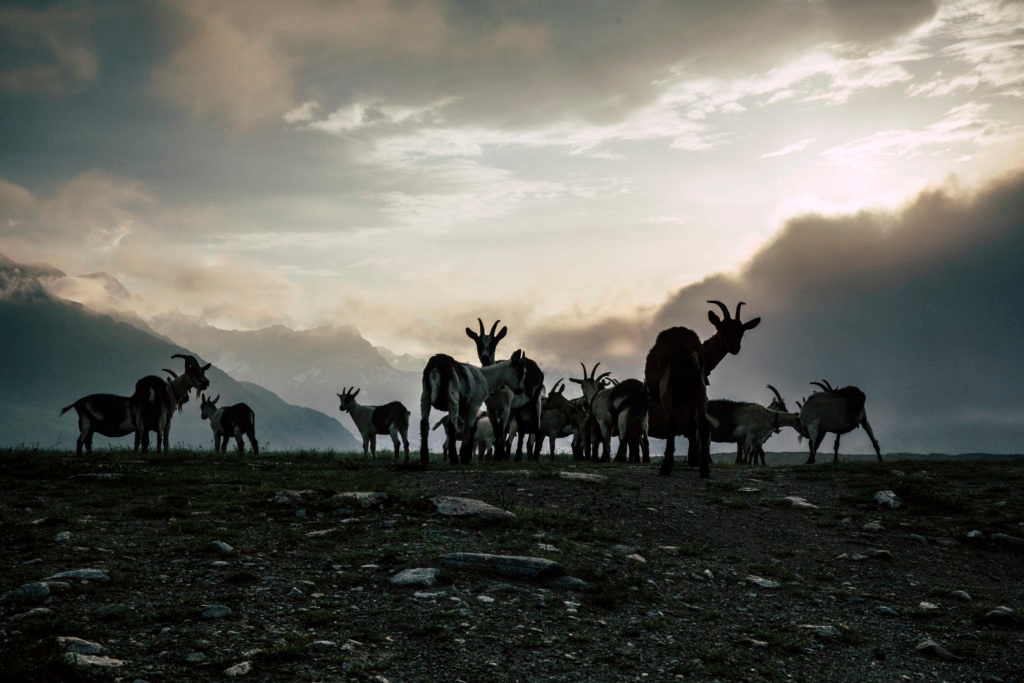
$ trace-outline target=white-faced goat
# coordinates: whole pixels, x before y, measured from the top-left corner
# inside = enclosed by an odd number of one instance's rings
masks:
[[[133,395],[129,399],[129,410],[137,436],[135,450],[141,445],[143,452],[147,452],[149,444],[149,431],[155,431],[157,435],[157,449],[166,452],[169,448],[169,433],[171,421],[175,409],[191,389],[195,389],[197,393],[206,389],[210,384],[204,373],[212,364],[201,365],[194,356],[186,354],[172,354],[172,358],[182,358],[185,362],[185,370],[182,375],[169,380],[155,375],[148,375],[137,381]]]
[[[399,437],[404,445],[405,462],[409,463],[409,446],[408,433],[410,412],[400,401],[393,401],[383,405],[361,405],[355,401],[360,389],[354,387],[343,389],[342,393],[337,394],[340,402],[339,409],[350,414],[362,437],[362,445],[365,457],[369,452],[374,458],[376,454],[376,435],[390,434],[393,443],[394,451],[394,461],[397,462],[399,457]]]
[[[515,392],[522,392],[526,357],[522,350],[516,350],[509,359],[483,368],[460,362],[445,354],[438,354],[431,357],[423,370],[422,379],[420,434],[420,452],[421,462],[425,467],[429,462],[429,451],[427,441],[429,426],[429,415],[431,408],[447,411],[452,421],[455,431],[462,439],[460,458],[463,463],[470,462],[472,454],[472,429],[476,416],[485,400],[491,393],[503,386],[507,386]],[[452,464],[459,464],[453,458]]]
[[[498,389],[485,399],[488,414],[495,433],[495,458],[506,459],[510,452],[511,424],[515,422],[515,436],[517,440],[515,461],[521,460],[524,438],[529,437],[535,441],[534,450],[528,449],[530,458],[534,460],[539,454],[539,437],[540,417],[544,392],[544,376],[536,362],[528,358],[524,360],[526,367],[522,390],[514,391],[507,387]],[[507,325],[496,332],[499,321],[495,321],[489,332],[485,333],[482,319],[478,318],[479,334],[466,327],[466,335],[474,341],[481,366],[486,367],[495,363],[497,344],[507,335]]]
[[[689,441],[688,465],[699,466],[699,475],[704,479],[710,475],[710,454],[706,412],[708,376],[727,354],[738,354],[745,332],[760,324],[760,317],[744,322],[740,318],[741,301],[736,307],[735,316],[731,316],[726,306],[721,301],[709,300],[721,309],[724,317],[720,319],[712,310],[708,312],[709,320],[715,328],[716,333],[702,343],[693,331],[684,327],[673,327],[660,332],[646,358],[644,379],[650,399],[649,420],[649,435],[666,440],[665,452],[660,471],[661,475],[670,475],[674,464],[675,436],[684,435]]]
[[[800,431],[799,414],[786,412],[784,402],[775,390],[769,385],[777,397],[768,408],[756,403],[725,400],[721,399],[708,401],[707,412],[711,441],[722,443],[737,443],[737,464],[744,462],[756,463],[758,456],[764,465],[763,443],[774,433],[785,427],[792,427]]]
[[[201,419],[209,419],[213,434],[215,452],[225,453],[229,438],[235,439],[238,452],[240,456],[244,453],[243,435],[247,436],[254,455],[259,455],[259,447],[255,432],[255,413],[246,403],[242,402],[220,408],[216,405],[220,397],[209,399],[204,394],[200,394]]]
[[[859,389],[852,386],[834,388],[824,379],[823,383],[811,382],[823,390],[810,395],[804,402],[800,410],[800,416],[804,435],[809,439],[810,453],[807,464],[814,464],[817,450],[827,433],[835,433],[834,462],[838,461],[839,436],[855,429],[859,426],[863,427],[870,439],[878,460],[882,462],[879,444],[874,435],[866,415],[866,395]]]

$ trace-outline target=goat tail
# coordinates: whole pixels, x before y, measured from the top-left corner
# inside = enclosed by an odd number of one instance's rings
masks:
[[[59,415],[63,415],[70,410],[78,405],[78,401],[75,402],[62,408]]]

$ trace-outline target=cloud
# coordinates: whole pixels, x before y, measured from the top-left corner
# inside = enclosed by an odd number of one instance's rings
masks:
[[[89,32],[95,16],[87,9],[58,5],[38,10],[20,7],[0,7],[0,41],[4,46],[4,66],[0,68],[0,92],[19,94],[36,93],[57,95],[83,88],[96,80],[99,72],[98,58]]]
[[[658,330],[675,325],[689,326],[705,339],[714,331],[707,321],[708,299],[747,303],[743,318],[762,316],[762,325],[747,334],[740,355],[726,358],[712,376],[711,396],[759,401],[767,382],[779,388],[790,402],[811,392],[808,382],[824,377],[836,385],[857,384],[868,394],[868,413],[885,450],[956,452],[1019,452],[1024,429],[1024,401],[1019,390],[1024,378],[1018,351],[1024,343],[1024,328],[1018,311],[1024,288],[1018,273],[1024,254],[1024,175],[1021,171],[972,194],[952,185],[925,192],[897,212],[862,212],[834,217],[809,215],[793,219],[734,276],[717,275],[677,291],[654,313],[596,320],[582,329],[566,330],[554,327],[536,339],[565,363],[576,353],[580,360],[614,358],[622,376],[641,376],[645,352]],[[856,434],[844,438],[844,448],[857,452],[871,449],[866,437]],[[792,439],[779,438],[774,448],[804,449]]]
[[[815,138],[806,138],[799,141],[795,142],[773,151],[760,155],[759,158],[767,158],[783,156],[801,151],[818,140]]]

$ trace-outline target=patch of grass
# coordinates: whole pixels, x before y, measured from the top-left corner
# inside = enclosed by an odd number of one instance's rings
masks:
[[[954,515],[964,515],[972,511],[971,502],[957,493],[949,490],[944,483],[905,479],[900,481],[895,485],[893,490],[903,501],[908,513],[918,511]]]
[[[812,641],[811,637],[806,633],[790,627],[777,627],[775,628],[757,628],[751,634],[752,638],[768,643],[769,650],[781,652],[788,656],[801,654]]]
[[[272,648],[259,652],[255,657],[264,662],[287,662],[303,659],[309,652],[313,639],[307,634],[294,632],[286,633],[282,639],[276,642]]]
[[[779,563],[764,562],[760,562],[749,565],[749,573],[775,579],[786,581],[793,581],[797,579],[797,575]]]

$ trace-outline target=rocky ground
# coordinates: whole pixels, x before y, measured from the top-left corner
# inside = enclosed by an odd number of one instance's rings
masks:
[[[1024,681],[1024,460],[903,461],[759,467],[715,466],[708,481],[683,466],[666,479],[652,466],[580,465],[570,462],[405,468],[353,456],[273,455],[245,462],[186,452],[138,460],[116,452],[78,460],[66,453],[4,451],[0,464],[0,680],[12,680],[485,681]]]

